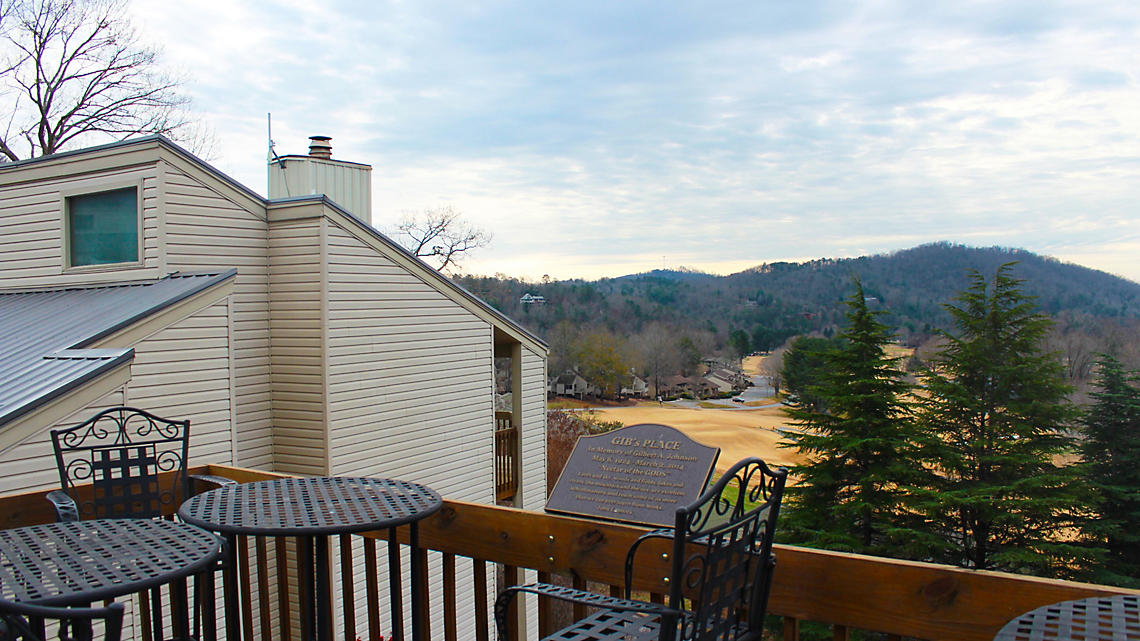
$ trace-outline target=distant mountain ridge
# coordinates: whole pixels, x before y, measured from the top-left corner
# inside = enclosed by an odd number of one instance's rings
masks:
[[[661,270],[593,281],[578,280],[529,283],[518,280],[460,276],[458,282],[543,336],[563,319],[584,326],[601,326],[624,335],[636,335],[648,324],[657,322],[723,337],[737,328],[748,332],[759,349],[771,348],[794,334],[833,329],[843,320],[843,300],[852,292],[852,278],[858,275],[875,307],[888,313],[885,320],[899,327],[902,338],[949,326],[950,318],[944,306],[968,286],[968,271],[977,270],[989,279],[1001,264],[1017,262],[1012,271],[1047,314],[1066,313],[1101,318],[1140,318],[1140,284],[1104,272],[1042,256],[1024,250],[996,247],[976,248],[944,241],[885,254],[854,258],[766,263],[726,277],[687,270]],[[546,305],[522,305],[517,299],[525,292],[545,296]]]

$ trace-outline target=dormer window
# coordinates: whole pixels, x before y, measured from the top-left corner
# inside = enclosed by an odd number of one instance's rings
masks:
[[[65,230],[68,264],[70,268],[137,264],[140,260],[140,232],[141,222],[138,187],[133,187],[69,196],[65,199]]]

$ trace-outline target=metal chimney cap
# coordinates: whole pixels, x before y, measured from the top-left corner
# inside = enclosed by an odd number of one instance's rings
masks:
[[[315,135],[310,137],[309,156],[324,159],[331,159],[331,153],[332,147],[330,142],[331,136]]]

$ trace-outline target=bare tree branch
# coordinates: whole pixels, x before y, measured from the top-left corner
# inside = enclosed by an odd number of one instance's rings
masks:
[[[461,214],[449,205],[415,214],[406,214],[397,227],[395,235],[400,243],[416,256],[436,264],[436,270],[443,271],[450,267],[457,267],[458,263],[468,252],[489,245],[492,239],[491,233],[472,225],[463,219]]]
[[[125,16],[123,0],[0,0],[0,10],[7,10],[0,23],[0,43],[6,48],[7,59],[0,63],[0,96],[12,96],[8,114],[9,126],[0,140],[0,154],[11,160],[41,156],[63,150],[66,146],[97,138],[124,139],[134,135],[155,133],[174,136],[188,124],[185,108],[189,102],[179,90],[179,82],[158,68],[157,51],[142,44]]]

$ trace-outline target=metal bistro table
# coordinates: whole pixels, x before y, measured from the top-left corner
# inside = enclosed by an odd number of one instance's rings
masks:
[[[995,637],[995,641],[1048,641],[1077,639],[1091,641],[1103,640],[1127,641],[1140,639],[1140,594],[1109,596],[1062,602],[1041,607],[1021,615],[1007,623]]]
[[[176,637],[189,638],[185,578],[202,572],[207,594],[213,593],[212,568],[224,555],[222,539],[214,534],[187,524],[169,521],[144,519],[103,519],[29,526],[0,531],[0,595],[9,600],[48,606],[87,606],[96,601],[140,592],[169,583],[172,587],[173,629]],[[213,598],[205,598],[204,638],[215,639]],[[156,635],[161,636],[161,604],[153,603]]]
[[[278,479],[224,487],[195,496],[181,506],[179,514],[184,521],[223,533],[232,538],[237,535],[287,536],[300,537],[298,556],[311,605],[307,610],[316,614],[303,624],[308,637],[323,641],[331,639],[332,619],[331,580],[328,562],[330,535],[389,529],[394,542],[396,526],[410,524],[412,587],[412,630],[414,639],[422,639],[420,591],[427,581],[418,553],[418,521],[438,511],[442,505],[441,497],[428,487],[415,483],[385,479],[345,477],[315,477]],[[237,596],[231,581],[226,581],[227,605]],[[399,631],[402,612],[393,612],[394,633]],[[239,617],[231,616],[226,619],[231,623]],[[231,540],[230,550],[236,549]]]

